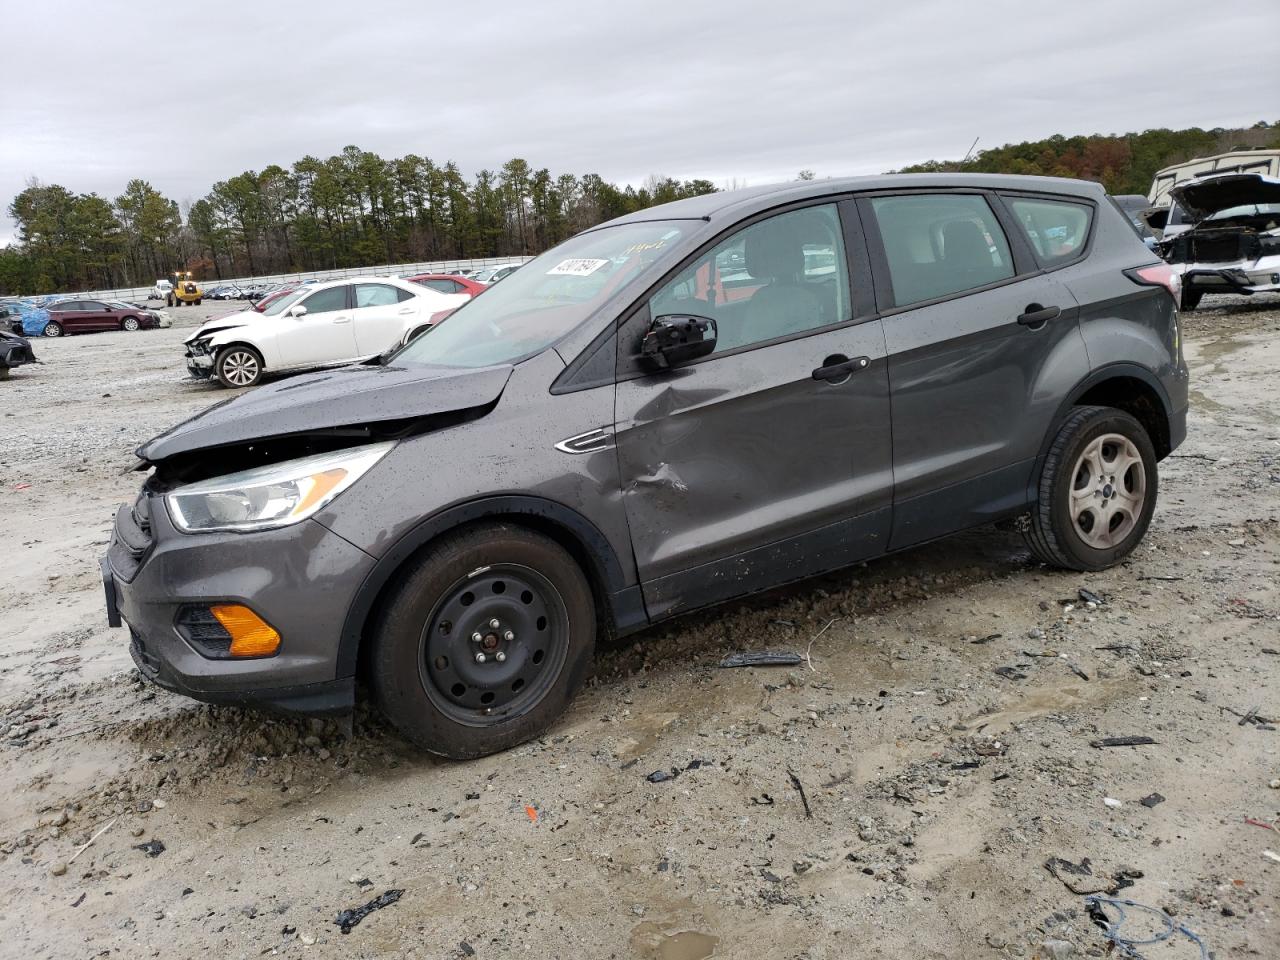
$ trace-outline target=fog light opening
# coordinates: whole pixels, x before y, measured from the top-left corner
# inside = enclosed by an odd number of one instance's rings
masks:
[[[210,606],[210,611],[231,638],[229,655],[235,658],[272,656],[278,651],[281,640],[279,634],[248,607],[237,604],[218,604]]]

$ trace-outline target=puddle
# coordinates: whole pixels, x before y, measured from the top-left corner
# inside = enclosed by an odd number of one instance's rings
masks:
[[[1216,413],[1228,411],[1230,408],[1225,405],[1211,399],[1199,390],[1191,389],[1189,392],[1189,396],[1193,409]]]
[[[665,934],[655,923],[641,923],[633,933],[633,941],[647,960],[706,960],[713,957],[720,938],[698,931],[687,930]]]

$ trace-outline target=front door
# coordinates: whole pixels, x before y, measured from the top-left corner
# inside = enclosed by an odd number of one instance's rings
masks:
[[[317,291],[294,305],[305,307],[307,312],[298,317],[287,311],[276,322],[280,325],[277,336],[278,366],[283,369],[319,365],[353,359],[358,356],[352,320],[352,312],[348,303],[350,285],[342,285]]]
[[[869,314],[869,281],[860,267],[851,285],[845,240],[860,246],[855,210],[827,203],[759,219],[698,255],[624,326],[620,339],[615,433],[623,486],[623,498],[648,612],[655,618],[808,576],[883,552],[888,536],[892,489],[888,382],[881,324]],[[651,316],[695,314],[717,321],[716,352],[687,366],[658,373],[638,360],[638,341]]]

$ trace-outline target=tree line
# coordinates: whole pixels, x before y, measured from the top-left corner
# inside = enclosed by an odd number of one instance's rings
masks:
[[[929,161],[904,168],[898,172],[971,172],[1040,175],[1085,179],[1101,183],[1110,194],[1148,194],[1156,171],[1188,160],[1241,149],[1280,148],[1280,124],[1261,121],[1250,128],[1223,128],[1155,129],[1121,135],[1053,136],[1042,140],[1017,143],[980,151],[963,161]]]
[[[286,168],[276,165],[221,180],[185,211],[143,179],[131,180],[114,200],[32,180],[7,208],[18,229],[18,243],[0,249],[0,294],[142,286],[177,269],[189,269],[205,280],[391,263],[535,254],[590,226],[649,206],[716,190],[710,181],[651,176],[640,188],[612,184],[597,175],[554,174],[518,158],[466,178],[454,162],[438,163],[414,154],[389,160],[353,145],[325,160],[307,156]],[[1122,135],[1058,136],[983,150],[961,161],[927,161],[900,172],[969,171],[1077,177],[1101,182],[1110,193],[1147,193],[1155,171],[1172,163],[1238,148],[1280,147],[1280,124],[1259,123],[1248,129],[1156,129]],[[805,169],[798,179],[814,179],[814,171]]]
[[[148,285],[178,269],[190,270],[204,280],[409,262],[536,254],[591,226],[656,204],[716,191],[711,181],[652,176],[640,187],[614,185],[596,174],[558,176],[518,158],[467,179],[453,162],[440,164],[414,154],[389,160],[353,145],[325,160],[307,156],[287,168],[275,165],[218,182],[182,214],[178,204],[141,179],[131,180],[114,200],[32,180],[7,208],[19,231],[17,244],[0,249],[0,295]]]

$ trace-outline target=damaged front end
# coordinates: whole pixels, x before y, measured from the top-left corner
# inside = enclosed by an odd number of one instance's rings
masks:
[[[1184,308],[1194,308],[1206,293],[1254,294],[1280,291],[1280,180],[1258,174],[1231,174],[1184,183],[1170,191],[1176,205],[1195,225],[1161,242],[1159,249],[1161,257],[1181,270]]]
[[[374,566],[374,558],[321,523],[316,515],[355,483],[378,483],[377,465],[403,440],[484,416],[498,402],[513,368],[506,366],[458,372],[424,368],[352,367],[292,378],[216,405],[139,447],[137,469],[149,473],[134,503],[120,507],[102,568],[109,623],[129,628],[131,653],[141,673],[161,686],[203,701],[262,705],[298,712],[339,712],[353,705],[355,679],[337,668],[340,629],[357,589]]]

